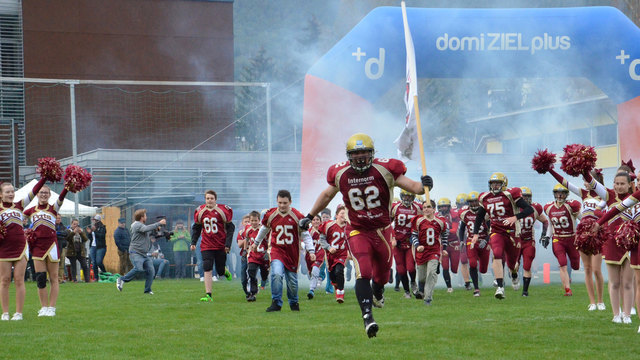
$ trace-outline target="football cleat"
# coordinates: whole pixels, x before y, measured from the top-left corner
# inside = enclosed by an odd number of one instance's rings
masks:
[[[522,294],[523,297],[528,297],[529,296],[528,291],[523,291]]]
[[[467,283],[466,285],[465,283],[465,290],[469,291],[473,290],[473,286],[472,288],[471,284]]]
[[[344,301],[344,290],[336,290],[336,302],[341,303],[345,302]]]
[[[597,308],[596,304],[589,304],[588,309],[588,311],[595,311]]]
[[[255,302],[256,300],[256,296],[252,294],[248,296],[246,300],[249,302]]]
[[[415,294],[414,295],[415,299],[422,299],[424,298],[424,294],[422,292],[418,291],[417,291],[413,293]]]
[[[453,292],[453,288],[447,288],[447,293],[452,293]]]
[[[597,303],[596,306],[599,311],[607,310],[606,309],[606,307],[604,303]]]
[[[365,330],[366,333],[369,338],[376,337],[379,328],[377,324],[373,318],[372,314],[369,312],[364,315],[363,318]]]
[[[498,287],[496,290],[495,294],[495,298],[501,300],[505,298],[504,292],[504,288],[502,287]]]
[[[475,291],[474,289],[473,296],[476,297],[480,297],[480,291],[481,290],[477,289]]]
[[[519,278],[512,278],[512,286],[515,291],[519,290],[520,284]]]
[[[227,281],[232,281],[232,275],[229,271],[229,270],[225,268],[225,272],[224,275]]]
[[[308,299],[310,300],[314,298],[314,292],[313,290],[309,290],[308,294],[307,295]]]
[[[213,301],[211,296],[207,294],[205,294],[205,296],[201,298],[200,299],[201,302],[211,302]]]
[[[385,307],[384,306],[384,297],[383,295],[381,299],[377,299],[374,295],[373,298],[373,303],[374,307],[381,308]]]
[[[410,292],[407,291],[405,292],[403,297],[407,299],[410,299],[411,297],[411,296]]]

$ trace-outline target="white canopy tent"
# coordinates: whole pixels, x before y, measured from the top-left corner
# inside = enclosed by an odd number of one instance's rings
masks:
[[[57,212],[62,216],[75,216],[75,202],[68,198],[73,196],[71,192],[66,196],[61,209]],[[38,181],[34,179],[21,188],[15,191],[14,201],[17,201],[26,197]],[[94,216],[99,208],[78,204],[78,208],[79,216]],[[59,194],[51,190],[51,196],[48,203],[53,204],[57,201]],[[25,209],[29,208],[37,205],[37,197],[35,197]]]

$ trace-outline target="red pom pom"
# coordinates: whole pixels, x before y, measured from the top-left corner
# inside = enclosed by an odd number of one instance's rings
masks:
[[[88,187],[91,183],[92,176],[87,170],[81,167],[74,165],[69,165],[65,170],[65,187],[71,192],[78,192]]]
[[[640,235],[640,226],[636,223],[632,221],[625,221],[618,229],[615,234],[615,239],[617,246],[624,249],[628,251],[637,246]]]
[[[36,169],[40,176],[50,182],[59,182],[62,178],[63,172],[59,162],[54,158],[48,157],[38,159],[38,165]]]
[[[550,170],[554,168],[554,166],[556,159],[556,154],[552,153],[546,149],[544,150],[539,150],[535,153],[533,158],[531,162],[534,170],[540,174],[545,174]]]
[[[581,251],[588,255],[594,255],[600,253],[605,240],[610,236],[607,226],[600,226],[598,231],[594,231],[596,220],[590,217],[584,219],[578,224],[574,241],[574,245]]]
[[[33,230],[34,229],[26,229],[24,232],[26,240],[30,248],[31,248],[32,250],[35,245],[36,238],[35,233]]]
[[[590,171],[595,167],[597,156],[594,147],[580,144],[572,144],[564,147],[564,154],[561,159],[561,169],[571,176],[577,176]]]

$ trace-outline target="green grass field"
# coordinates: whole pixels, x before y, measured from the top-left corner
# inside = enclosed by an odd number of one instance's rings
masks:
[[[238,281],[214,283],[214,303],[198,302],[203,292],[203,284],[196,280],[164,280],[154,282],[154,296],[143,295],[143,281],[126,283],[121,294],[113,284],[92,283],[62,284],[55,318],[37,318],[38,304],[35,282],[28,282],[23,322],[0,322],[0,359],[119,359],[123,358],[182,359],[338,359],[501,358],[573,359],[610,358],[623,359],[636,357],[638,318],[634,316],[632,325],[613,324],[607,293],[607,311],[588,312],[586,291],[583,284],[574,284],[574,297],[564,297],[559,284],[531,286],[529,298],[522,298],[519,292],[506,288],[507,299],[500,301],[493,298],[493,288],[484,288],[480,298],[473,298],[471,293],[458,288],[451,294],[437,288],[432,307],[425,307],[422,301],[402,298],[402,294],[387,286],[385,308],[373,310],[380,328],[377,338],[367,339],[353,290],[347,289],[344,305],[337,304],[332,295],[319,294],[311,301],[306,299],[306,285],[300,291],[301,313],[292,313],[286,304],[281,313],[265,313],[270,301],[269,288],[259,293],[257,303],[246,303]],[[12,285],[11,312],[15,306]]]

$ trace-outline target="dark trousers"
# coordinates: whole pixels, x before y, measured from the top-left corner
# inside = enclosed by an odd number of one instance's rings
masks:
[[[76,262],[77,260],[80,264],[84,277],[85,282],[90,282],[90,276],[87,264],[87,260],[85,257],[79,256],[74,256],[72,257],[66,257],[70,260],[71,266],[71,280],[75,282],[77,281],[77,271]]]
[[[257,277],[257,272],[259,268],[260,270],[262,283],[267,280],[269,274],[269,270],[268,265],[261,265],[254,263],[249,263],[247,268],[247,272],[249,277],[250,293],[254,295],[257,294],[258,290]]]

